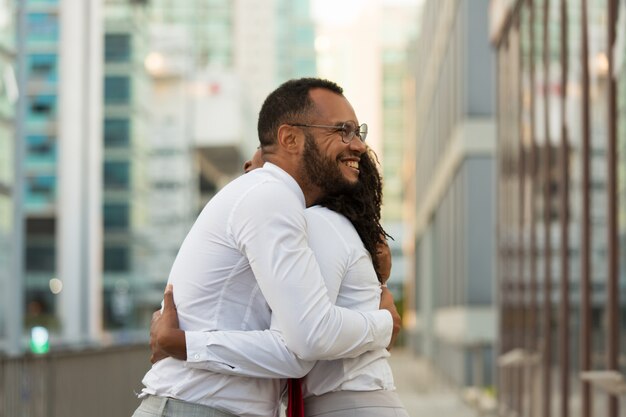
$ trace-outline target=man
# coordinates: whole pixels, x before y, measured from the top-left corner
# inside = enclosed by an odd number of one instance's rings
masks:
[[[379,305],[380,297],[391,269],[391,256],[380,221],[382,198],[382,180],[374,162],[375,155],[366,153],[360,159],[359,185],[349,192],[326,196],[319,204],[306,209],[308,240],[322,271],[331,301],[337,305],[359,311],[370,311]],[[288,408],[287,416],[326,417],[349,417],[354,416],[399,417],[408,415],[395,391],[392,372],[387,360],[389,352],[384,349],[368,351],[356,357],[296,364],[284,359],[291,356],[278,349],[273,357],[259,357],[255,352],[267,342],[265,335],[247,331],[248,341],[228,351],[229,346],[220,346],[220,356],[211,360],[229,365],[228,374],[274,378],[282,371],[282,377],[290,377],[301,368],[310,366],[311,370],[302,381],[303,402],[295,395],[288,396],[298,407]],[[165,292],[163,310],[155,313],[151,328],[151,342],[154,342],[160,332],[178,325],[171,289]],[[246,171],[262,166],[259,151],[243,166]],[[153,361],[169,354],[160,350],[158,344],[150,343],[154,350]],[[207,362],[207,369],[217,369]],[[289,389],[298,389],[293,384]]]
[[[280,380],[233,376],[205,370],[211,354],[219,355],[221,346],[235,347],[245,339],[244,332],[219,332],[219,330],[262,331],[271,327],[280,331],[264,332],[267,342],[260,345],[255,353],[260,358],[276,354],[272,344],[287,345],[291,354],[305,360],[334,359],[387,347],[401,323],[390,296],[384,298],[379,311],[357,312],[334,306],[330,301],[317,264],[307,242],[304,209],[330,192],[336,193],[354,186],[358,181],[360,156],[366,149],[360,137],[366,134],[365,126],[359,126],[353,109],[336,84],[320,79],[289,80],[268,96],[260,112],[258,126],[260,142],[267,163],[263,167],[230,183],[207,204],[182,245],[171,272],[169,282],[176,287],[175,299],[181,330],[175,329],[158,340],[165,349],[184,336],[186,350],[179,355],[188,362],[167,358],[156,363],[144,378],[143,402],[134,416],[167,415],[207,415],[278,416],[277,399],[282,388]],[[221,372],[227,372],[231,364],[222,364]],[[303,376],[309,368],[303,368],[297,376]],[[221,366],[214,360],[211,366]]]

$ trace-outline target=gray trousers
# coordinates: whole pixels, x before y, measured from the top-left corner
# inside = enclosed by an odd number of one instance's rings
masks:
[[[154,417],[158,416],[165,417],[237,417],[235,415],[204,405],[187,402],[166,397],[151,396],[151,395],[141,400],[143,401],[131,417]]]
[[[306,417],[409,417],[397,394],[392,391],[378,390],[380,391],[341,391],[328,393],[320,396],[316,396],[305,399],[305,413]]]

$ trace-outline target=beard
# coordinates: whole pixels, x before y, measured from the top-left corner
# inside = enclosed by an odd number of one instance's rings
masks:
[[[302,160],[302,178],[308,183],[321,188],[325,195],[330,195],[343,193],[353,190],[359,182],[352,183],[345,178],[341,171],[338,160],[332,160],[322,155],[312,134],[305,133],[305,143]]]

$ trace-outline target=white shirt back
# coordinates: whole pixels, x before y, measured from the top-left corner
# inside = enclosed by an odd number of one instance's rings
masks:
[[[181,330],[198,333],[225,330],[245,331],[256,330],[271,340],[254,353],[260,357],[271,354],[272,343],[284,343],[301,358],[310,360],[359,355],[367,351],[384,347],[389,341],[392,325],[390,314],[386,311],[356,312],[333,306],[312,252],[307,243],[307,229],[304,214],[304,197],[298,185],[286,172],[270,163],[261,168],[242,176],[225,187],[207,204],[187,236],[174,263],[169,281],[173,286]],[[169,358],[156,363],[144,378],[144,393],[171,397],[212,406],[242,416],[277,416],[281,380],[237,376],[193,368],[187,363]],[[188,348],[188,361],[203,361],[201,355]],[[237,349],[237,338],[229,336],[225,344],[231,349]],[[227,372],[232,366],[223,362],[221,372]],[[278,328],[280,332],[262,332],[271,326]],[[188,345],[193,341],[188,332]]]

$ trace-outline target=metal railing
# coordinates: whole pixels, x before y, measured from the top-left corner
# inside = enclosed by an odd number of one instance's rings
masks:
[[[141,379],[150,366],[149,359],[150,354],[148,344],[83,349],[73,351],[53,352],[40,356],[28,355],[12,358],[0,356],[0,417],[62,417],[85,416],[95,417],[130,416],[140,403],[135,394],[142,389]]]

